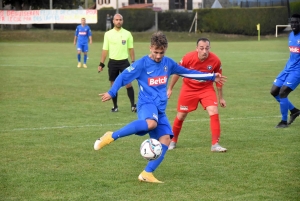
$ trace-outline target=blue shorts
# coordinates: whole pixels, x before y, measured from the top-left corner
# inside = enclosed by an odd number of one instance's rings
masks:
[[[157,123],[157,127],[154,129],[153,130],[141,133],[140,133],[135,134],[138,135],[142,136],[148,133],[149,133],[150,138],[153,138],[158,140],[161,137],[165,135],[170,135],[171,140],[173,137],[173,133],[169,122],[167,117],[165,113],[159,113],[156,106],[153,104],[141,104],[143,105],[138,105],[137,112],[138,110],[138,119],[141,120],[152,119],[156,121]]]
[[[88,44],[87,43],[85,44],[78,44],[77,42],[77,51],[86,52],[88,52]]]
[[[273,84],[278,87],[282,87],[283,85],[288,87],[292,89],[293,90],[295,90],[300,83],[300,72],[296,71],[295,71],[288,73],[284,72],[286,71],[281,71],[274,81]]]

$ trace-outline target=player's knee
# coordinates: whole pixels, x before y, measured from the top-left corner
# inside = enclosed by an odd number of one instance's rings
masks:
[[[282,98],[287,98],[289,94],[292,90],[292,89],[286,86],[285,86],[281,87],[281,88],[279,92],[279,97]]]
[[[188,113],[186,113],[178,112],[177,115],[178,120],[183,121],[184,121]]]
[[[270,91],[270,94],[275,97],[279,95],[280,88],[274,85],[273,85]]]
[[[151,119],[147,119],[148,129],[151,130],[155,129],[157,126],[157,122],[156,121]]]
[[[171,140],[170,135],[165,135],[161,137],[160,137],[159,141],[163,144],[167,146],[169,146],[171,142]]]
[[[282,98],[287,98],[289,93],[290,92],[288,92],[285,90],[281,90],[279,93],[279,97]]]

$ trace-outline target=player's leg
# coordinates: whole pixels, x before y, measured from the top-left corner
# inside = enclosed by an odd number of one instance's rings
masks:
[[[81,45],[77,43],[77,57],[78,63],[77,67],[80,68],[81,66],[81,55],[82,49]]]
[[[219,141],[221,134],[221,129],[219,116],[218,109],[218,100],[215,91],[212,89],[201,92],[201,104],[204,109],[206,109],[210,118],[210,127],[212,140],[211,141],[211,151],[216,152],[225,152],[228,150],[227,149],[222,147],[219,145]]]
[[[300,83],[300,72],[291,72],[288,77],[287,80],[288,81],[284,84],[286,84],[288,88],[290,88],[292,91],[289,92],[289,93],[295,90],[297,88]],[[288,123],[289,124],[293,123],[296,118],[300,115],[300,110],[295,107],[289,111],[291,112],[290,116],[290,119]]]
[[[280,103],[280,97],[279,95],[280,87],[279,87],[275,85],[273,85],[270,92],[273,97],[275,98],[278,103]],[[297,109],[288,99],[288,108],[290,111],[291,115],[293,115],[297,113],[299,113],[299,109]]]
[[[119,138],[125,137],[134,134],[142,135],[146,134],[149,130],[154,130],[157,126],[157,119],[153,119],[153,114],[157,114],[157,109],[155,108],[157,107],[152,104],[146,104],[142,106],[138,114],[138,119],[130,123],[118,130],[113,132],[109,131],[104,134],[101,138],[97,139],[94,145],[94,150],[99,150],[105,146],[118,139]]]
[[[177,107],[177,114],[174,120],[172,129],[174,136],[170,144],[169,149],[170,150],[174,149],[176,147],[178,140],[183,124],[183,123],[189,112],[191,112],[197,109],[199,101],[199,99],[197,93],[195,95],[195,92],[191,92],[185,88],[183,87],[182,87],[179,95]]]
[[[281,116],[282,116],[281,120],[276,127],[277,128],[284,128],[288,127],[287,118],[288,120],[288,111],[289,109],[291,113],[290,115],[290,119],[289,124],[290,124],[299,116],[300,112],[289,100],[288,97],[289,93],[295,89],[299,85],[300,81],[300,75],[293,73],[286,74],[281,72],[277,77],[275,80],[271,89],[271,93],[274,97],[280,104],[280,108]]]
[[[168,149],[170,150],[175,149],[178,141],[178,138],[180,134],[183,124],[184,121],[188,114],[189,113],[183,112],[177,112],[176,116],[173,123],[172,129],[174,136],[175,137],[173,137]]]
[[[84,50],[83,48],[84,56],[83,67],[86,68],[87,68],[86,62],[87,64],[87,60],[88,54],[87,56],[88,50],[88,44],[86,44],[84,45],[83,46]]]
[[[294,90],[295,90],[300,83],[300,73],[290,72],[285,81],[283,85],[280,90],[279,94],[280,98],[280,108],[282,115],[282,120],[287,120],[288,116],[289,104],[291,104],[289,100],[288,99],[288,95]],[[291,111],[289,123],[290,125],[300,114],[300,110],[294,107]]]
[[[108,63],[108,67],[109,81],[111,82],[111,86],[112,86],[115,80],[119,74],[119,70],[117,65],[110,59]],[[118,92],[115,97],[112,98],[113,105],[113,109],[112,107],[111,112],[118,112],[118,106],[117,102],[118,98]]]
[[[131,110],[132,112],[136,112],[137,111],[135,101],[134,89],[131,83],[125,86],[127,91],[127,94],[131,104]]]
[[[283,85],[288,75],[283,71],[281,71],[278,75],[274,81],[270,92],[273,97],[279,102],[280,106],[280,110],[282,117],[281,121],[277,124],[276,128],[285,128],[288,126],[287,123],[287,115],[286,106],[289,107],[295,107],[287,100],[289,99],[283,98],[285,99],[281,100],[279,93],[280,95],[281,88]],[[282,103],[283,107],[281,105]]]
[[[141,181],[146,182],[159,183],[163,183],[155,178],[153,174],[153,173],[163,161],[172,137],[173,136],[172,134],[171,127],[165,114],[160,114],[158,117],[159,121],[158,122],[158,126],[153,130],[149,132],[150,136],[150,138],[152,138],[156,139],[160,141],[162,145],[162,152],[161,156],[157,159],[152,161],[149,161],[144,170],[139,176],[138,179]]]
[[[136,112],[136,106],[135,102],[134,89],[131,83],[130,83],[124,87],[126,87],[128,97],[130,101],[131,106],[131,110],[132,112]],[[128,60],[126,59],[121,61],[119,69],[120,69],[120,72],[123,72],[126,68],[130,66],[130,64]]]

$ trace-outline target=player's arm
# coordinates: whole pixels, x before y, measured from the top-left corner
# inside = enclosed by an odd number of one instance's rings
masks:
[[[217,83],[216,82],[216,87],[218,95],[219,101],[221,107],[226,107],[226,102],[223,97],[223,84]],[[222,66],[220,61],[215,72],[218,73],[222,74]]]
[[[168,98],[170,98],[172,94],[172,90],[175,85],[177,82],[180,76],[175,74],[173,75],[172,76],[170,83],[168,87],[167,94]]]
[[[131,62],[132,64],[135,60],[135,55],[133,43],[133,37],[130,32],[130,35],[128,39],[128,44],[127,42],[130,58],[131,58]]]
[[[89,36],[89,43],[92,44],[92,33],[90,27],[89,29],[89,34],[88,32]]]
[[[77,36],[75,34],[74,39],[74,45],[76,45],[77,40]]]
[[[74,45],[76,45],[78,33],[78,29],[76,28],[74,36],[74,43],[73,41]]]
[[[221,87],[217,87],[217,91],[219,99],[220,106],[222,107],[226,107],[226,102],[223,97],[223,88]]]
[[[129,52],[132,64],[135,60],[135,55],[134,48],[129,48]]]
[[[102,51],[100,62],[99,66],[98,67],[98,73],[102,71],[105,66],[104,62],[105,62],[108,52],[109,48],[109,43],[107,35],[107,31],[104,35],[104,39]]]
[[[108,52],[108,50],[104,50],[103,48],[102,52],[99,66],[98,67],[98,72],[101,72],[105,66],[104,62],[105,62]]]
[[[140,70],[142,69],[137,67],[139,62],[136,62],[127,68],[118,76],[117,77],[109,91],[105,93],[98,95],[102,96],[102,100],[103,102],[108,100],[113,97],[115,97],[119,89],[124,86],[130,83],[138,77],[139,77],[142,70]]]
[[[226,77],[224,76],[219,73],[205,73],[198,71],[194,70],[190,70],[176,64],[175,68],[173,69],[173,73],[171,74],[177,74],[180,76],[192,79],[199,80],[209,80],[213,81],[222,85],[223,84],[226,82]]]

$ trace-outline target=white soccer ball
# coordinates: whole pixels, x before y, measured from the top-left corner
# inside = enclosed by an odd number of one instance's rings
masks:
[[[140,148],[140,152],[143,158],[150,161],[153,160],[157,159],[162,153],[162,147],[161,143],[157,140],[152,138],[148,139],[147,139],[141,144]]]

